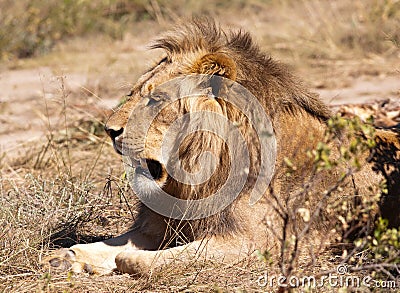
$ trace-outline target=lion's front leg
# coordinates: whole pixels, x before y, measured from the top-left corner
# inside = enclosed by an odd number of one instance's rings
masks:
[[[97,274],[108,274],[118,268],[115,261],[117,255],[128,249],[131,251],[143,249],[155,249],[158,243],[154,243],[141,233],[135,231],[131,231],[118,237],[112,238],[104,241],[87,244],[78,244],[71,247],[57,250],[43,261],[52,269],[65,271],[70,270],[76,273],[87,272]]]
[[[118,254],[116,260],[117,270],[124,273],[144,275],[149,273],[152,269],[167,265],[173,262],[182,263],[188,263],[192,261],[200,260],[204,261],[211,260],[216,260],[222,262],[233,262],[250,255],[255,250],[245,243],[234,242],[231,240],[213,237],[208,239],[196,241],[180,246],[163,250],[151,251],[128,249]]]

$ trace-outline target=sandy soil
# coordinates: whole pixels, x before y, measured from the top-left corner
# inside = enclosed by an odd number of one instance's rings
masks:
[[[396,76],[373,77],[373,78],[364,76],[353,79],[349,87],[333,89],[316,89],[316,90],[325,102],[331,105],[338,105],[351,103],[358,104],[376,100],[393,99],[399,99],[400,83],[400,75]]]
[[[92,116],[100,109],[110,109],[118,103],[118,95],[111,99],[103,98],[99,98],[92,94],[88,93],[88,75],[76,73],[67,74],[60,76],[55,75],[49,67],[41,67],[33,69],[15,70],[5,71],[0,73],[0,115],[0,152],[14,153],[20,147],[28,144],[33,141],[45,139],[50,130],[57,129],[74,119],[76,112],[87,112],[88,116]]]

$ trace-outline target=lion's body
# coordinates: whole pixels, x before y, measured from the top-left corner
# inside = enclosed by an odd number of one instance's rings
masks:
[[[144,115],[135,119],[145,119],[146,107],[141,101],[159,85],[178,76],[196,73],[222,76],[235,81],[250,91],[258,100],[271,120],[277,144],[275,172],[268,190],[257,204],[249,206],[249,192],[253,183],[247,181],[248,188],[227,208],[216,215],[197,220],[174,220],[158,214],[141,204],[138,209],[138,215],[131,231],[119,237],[98,243],[73,246],[70,250],[61,251],[61,255],[73,263],[73,270],[81,271],[90,267],[93,271],[106,272],[116,268],[121,271],[132,273],[148,272],[150,265],[158,266],[174,260],[186,261],[199,257],[216,258],[228,261],[249,255],[256,249],[267,249],[273,252],[279,250],[280,242],[271,232],[270,227],[277,231],[281,229],[284,221],[277,213],[276,200],[288,208],[309,207],[316,206],[324,193],[340,179],[342,169],[323,172],[313,178],[312,160],[307,153],[315,148],[318,142],[323,140],[326,129],[326,122],[331,114],[326,105],[321,102],[316,95],[310,92],[282,65],[260,52],[246,32],[224,33],[211,22],[194,21],[157,41],[153,47],[165,49],[167,56],[140,78],[134,87],[128,101],[111,116],[107,124],[107,131],[113,139],[117,151],[123,153],[123,143],[135,151],[138,156],[147,160],[160,161],[160,144],[167,128],[175,117],[199,108],[222,114],[235,121],[241,121],[241,132],[249,144],[256,141],[254,132],[247,121],[226,103],[220,100],[209,101],[199,98],[195,101],[182,100],[172,105],[166,113],[162,113],[156,125],[146,133],[138,129],[133,132],[126,132],[129,117],[133,108],[142,105]],[[205,198],[224,182],[229,165],[226,156],[226,148],[218,138],[208,133],[200,137],[195,137],[183,142],[181,156],[186,164],[185,168],[192,172],[196,167],[199,152],[210,151],[221,157],[221,163],[209,183],[195,188],[182,185],[168,177],[160,168],[156,179],[164,190],[178,198],[185,199]],[[384,178],[389,181],[389,190],[394,196],[399,190],[399,172],[400,150],[399,135],[388,132],[378,132],[378,147],[372,160],[367,163],[368,153],[362,162],[364,168],[349,178],[340,191],[344,194],[353,194],[366,191],[368,185],[377,183]],[[328,220],[326,224],[317,223],[322,229],[310,233],[316,242],[328,244],[326,233],[333,225]],[[257,173],[259,166],[259,147],[256,143],[250,150],[251,162],[250,174]],[[291,200],[291,195],[299,193],[309,179],[313,180],[307,198]],[[289,176],[285,158],[289,158],[298,169]],[[134,149],[145,134],[148,142],[143,150]],[[392,211],[392,220],[397,223],[398,213]],[[390,199],[382,210],[388,210]]]

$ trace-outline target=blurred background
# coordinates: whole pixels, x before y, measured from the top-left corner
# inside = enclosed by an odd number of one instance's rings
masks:
[[[225,24],[239,25],[253,32],[262,46],[273,52],[291,51],[299,57],[327,58],[366,57],[376,54],[389,57],[400,43],[400,4],[398,0],[319,1],[313,0],[232,0],[203,1],[185,0],[170,1],[158,0],[68,0],[58,1],[22,0],[18,1],[0,0],[0,51],[2,60],[32,57],[47,54],[55,49],[58,44],[74,38],[86,38],[101,35],[112,40],[124,40],[128,34],[136,35],[156,32],[179,17],[189,17],[193,15],[206,15],[214,17]]]
[[[112,79],[117,82],[132,81],[148,66],[146,56],[157,56],[155,52],[146,53],[146,46],[161,32],[169,28],[178,18],[189,18],[194,15],[205,15],[213,17],[227,27],[242,28],[251,32],[259,45],[275,57],[293,66],[302,73],[306,72],[317,75],[305,78],[312,86],[322,88],[342,87],[349,85],[344,76],[365,74],[370,75],[384,74],[398,69],[400,38],[400,0],[344,0],[336,1],[300,0],[225,0],[211,1],[179,0],[175,1],[153,0],[61,0],[22,0],[18,1],[0,0],[0,70],[30,68],[37,66],[49,66],[54,70],[62,69],[68,72],[107,75],[112,71],[121,78]]]

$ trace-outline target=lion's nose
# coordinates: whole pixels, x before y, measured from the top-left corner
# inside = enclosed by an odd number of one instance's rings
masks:
[[[115,140],[115,139],[123,133],[124,129],[123,127],[116,127],[105,125],[105,130],[106,132],[110,137],[114,142]]]

